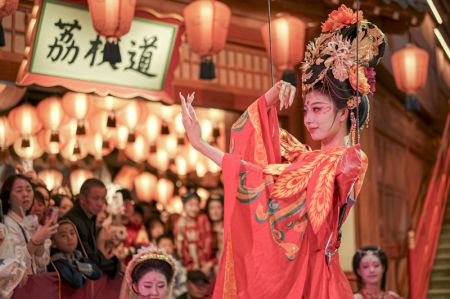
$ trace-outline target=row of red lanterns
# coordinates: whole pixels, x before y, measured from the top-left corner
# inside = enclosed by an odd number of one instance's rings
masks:
[[[213,79],[215,75],[211,57],[219,52],[225,47],[231,15],[230,9],[223,3],[213,0],[197,0],[188,5],[184,11],[187,38],[191,49],[202,57],[200,79]],[[306,27],[302,20],[288,15],[280,14],[272,22],[272,37],[269,36],[269,24],[264,25],[261,30],[266,48],[269,53],[270,37],[272,40],[272,55],[274,65],[285,74],[295,78],[294,66],[303,59]],[[407,94],[407,109],[412,110],[418,110],[418,102],[414,95],[426,84],[428,65],[428,53],[414,46],[408,45],[392,55],[392,66],[397,87]],[[106,1],[87,0],[95,30],[101,35],[114,40],[125,34],[129,31],[135,12],[136,0],[113,1],[114,5]],[[10,14],[18,7],[18,0],[10,0],[0,3],[0,17]]]

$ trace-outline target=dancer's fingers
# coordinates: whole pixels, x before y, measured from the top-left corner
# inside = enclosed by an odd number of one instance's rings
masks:
[[[289,105],[288,103],[289,107],[292,106],[293,102],[295,98],[296,91],[296,87],[294,86],[290,86],[290,90]]]
[[[279,94],[280,104],[280,109],[281,111],[284,105],[285,95],[286,89],[286,85],[284,81],[282,81],[282,82]]]
[[[189,107],[189,113],[191,117],[192,120],[194,121],[198,121],[195,110],[191,104]]]
[[[190,116],[189,113],[188,108],[187,106],[185,97],[180,92],[179,94],[181,102],[181,106],[182,120],[184,121],[186,121],[192,118]]]
[[[189,95],[188,93],[188,97],[187,100],[188,105],[191,105],[195,97],[195,90],[193,93]]]

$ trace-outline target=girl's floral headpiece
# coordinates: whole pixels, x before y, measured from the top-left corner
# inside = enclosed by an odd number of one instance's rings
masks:
[[[322,33],[314,41],[309,43],[306,49],[305,59],[302,65],[302,89],[304,95],[314,88],[316,84],[322,83],[332,89],[352,89],[352,96],[340,99],[346,101],[349,109],[355,108],[359,104],[359,99],[353,99],[358,89],[360,97],[375,93],[375,72],[374,68],[378,63],[383,55],[386,42],[384,34],[378,27],[364,19],[362,11],[357,13],[343,5],[339,9],[330,13],[328,18],[322,25]],[[336,90],[335,94],[343,94]],[[358,29],[358,43],[356,38]]]

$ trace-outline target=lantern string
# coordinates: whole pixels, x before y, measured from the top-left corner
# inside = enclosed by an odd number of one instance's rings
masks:
[[[271,10],[270,1],[272,0],[267,0],[268,6],[268,15],[269,33],[269,58],[271,75],[271,79],[272,87],[274,84],[274,76],[273,63],[272,46],[272,42],[271,23]]]

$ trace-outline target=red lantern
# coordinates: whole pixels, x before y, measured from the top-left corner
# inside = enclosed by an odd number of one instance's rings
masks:
[[[71,172],[70,177],[70,182],[72,193],[72,194],[77,195],[79,194],[81,186],[87,179],[95,177],[94,176],[94,175],[91,171],[84,169],[76,169]]]
[[[103,51],[104,61],[108,61],[113,64],[119,62],[118,56],[120,60],[120,50],[118,44],[117,39],[129,32],[135,14],[136,0],[88,0],[88,4],[93,26],[97,33],[107,38]]]
[[[392,65],[396,84],[398,89],[406,93],[407,94],[406,103],[406,107],[407,111],[419,110],[420,105],[415,94],[426,85],[428,71],[429,57],[428,53],[424,50],[415,46],[415,45],[409,43],[402,49],[394,53],[391,58]]]
[[[83,93],[67,92],[63,97],[62,101],[62,105],[64,110],[69,116],[74,118],[78,121],[78,125],[76,135],[86,135],[86,130],[84,122],[84,119],[88,113],[89,107],[90,102],[87,95]]]
[[[148,202],[152,200],[157,182],[158,180],[156,176],[148,172],[144,172],[139,175],[135,177],[134,182],[135,189],[138,199],[144,201]]]
[[[35,107],[29,104],[25,104],[15,108],[9,113],[8,118],[11,126],[18,130],[22,137],[22,147],[29,147],[30,143],[29,138],[40,130],[42,125],[39,121]]]
[[[54,188],[62,186],[63,179],[63,175],[58,171],[56,170],[51,169],[47,170],[44,170],[40,172],[39,172],[38,176],[45,184],[48,190],[53,190]]]
[[[278,14],[271,22],[272,48],[272,52],[273,64],[281,71],[283,71],[283,80],[290,82],[295,86],[296,84],[296,78],[294,68],[294,66],[302,60],[304,56],[304,48],[306,27],[304,22],[302,20],[287,14]],[[269,25],[267,22],[261,29],[262,35],[268,55],[270,55],[270,46]]]
[[[40,120],[44,127],[51,130],[51,134],[50,139],[51,142],[59,142],[59,137],[58,130],[64,118],[64,113],[61,102],[61,98],[57,97],[52,97],[42,100],[37,106],[37,110],[38,116]]]
[[[200,79],[215,79],[215,74],[214,65],[211,56],[219,52],[225,47],[230,19],[231,17],[231,12],[227,5],[215,0],[199,0],[190,4],[185,8],[183,13],[185,18],[186,30],[189,45],[192,50],[201,56],[202,60],[200,68]]]
[[[19,137],[19,133],[14,129],[10,126],[8,119],[5,117],[0,117],[0,150],[7,148],[10,145]]]

